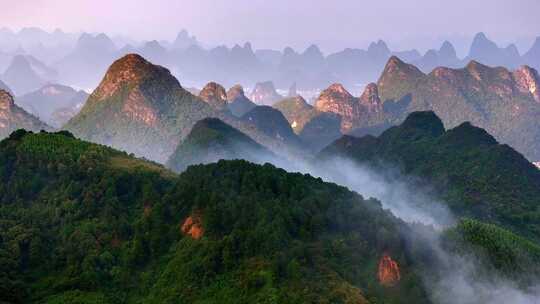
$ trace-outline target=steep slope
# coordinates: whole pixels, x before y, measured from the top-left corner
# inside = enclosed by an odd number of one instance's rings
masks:
[[[249,100],[245,95],[243,87],[240,85],[236,85],[232,87],[227,91],[227,99],[228,103],[227,106],[229,110],[234,116],[238,117],[242,117],[242,116],[256,107],[256,104]]]
[[[66,124],[65,128],[80,137],[98,143],[109,145],[122,150],[128,151],[147,158],[163,162],[172,154],[180,139],[186,136],[195,122],[206,117],[213,116],[215,112],[212,107],[183,89],[177,80],[165,68],[151,64],[139,55],[130,54],[114,62],[109,69],[98,88],[93,92],[80,112]]]
[[[0,90],[0,138],[5,138],[12,132],[18,129],[25,129],[33,131],[48,130],[51,128],[32,115],[28,113],[14,103],[13,97],[7,92],[3,90]]]
[[[540,130],[537,117],[540,113],[540,79],[536,70],[524,66],[512,72],[504,68],[492,68],[473,61],[462,69],[437,68],[427,75],[422,73],[413,66],[406,64],[394,56],[389,62],[377,84],[380,98],[382,100],[387,122],[392,124],[401,123],[410,112],[421,110],[432,110],[442,119],[446,127],[451,128],[467,121],[485,129],[503,143],[510,144],[532,161],[540,159]]]
[[[190,133],[179,145],[169,159],[167,163],[167,167],[174,171],[179,172],[184,171],[189,165],[204,164],[215,162],[221,159],[242,159],[258,163],[264,163],[275,157],[272,153],[257,143],[246,135],[216,118],[206,118],[196,123],[193,127]]]
[[[35,91],[24,95],[17,98],[17,104],[19,105],[27,111],[38,117],[46,123],[55,127],[60,127],[68,120],[62,122],[56,121],[53,115],[58,110],[78,107],[82,107],[89,95],[85,92],[81,90],[78,91],[70,87],[57,84],[49,84],[51,85],[46,85]]]
[[[301,138],[303,142],[309,145],[313,150],[318,151],[340,137],[342,135],[340,131],[341,125],[341,118],[339,115],[332,113],[320,112],[312,106],[307,103],[303,97],[296,95],[296,96],[285,99],[274,104],[274,108],[278,109],[285,117],[288,121],[296,134]]]
[[[406,233],[407,227],[382,208],[376,200],[365,200],[359,195],[344,188],[307,175],[287,173],[270,165],[259,166],[242,161],[222,161],[216,164],[191,167],[180,176],[175,176],[158,165],[134,158],[110,148],[77,140],[67,132],[34,134],[18,131],[0,143],[0,260],[0,301],[14,303],[198,303],[258,303],[272,299],[280,303],[404,303],[427,303],[424,288],[409,258],[402,234]]]
[[[434,192],[447,202],[453,212],[459,216],[471,217],[490,223],[500,225],[529,238],[539,241],[540,223],[540,171],[520,154],[508,146],[500,144],[484,130],[473,126],[469,123],[464,123],[455,128],[445,131],[442,121],[432,112],[414,112],[399,126],[390,128],[377,138],[370,136],[359,138],[344,136],[321,152],[320,157],[324,158],[338,156],[348,157],[362,163],[378,167],[396,166],[414,182],[416,177],[420,177],[426,183],[435,187]]]
[[[299,138],[294,132],[286,119],[281,112],[269,106],[257,106],[240,118],[246,123],[252,125],[271,138],[284,143],[287,145],[294,147],[300,147],[301,143]]]

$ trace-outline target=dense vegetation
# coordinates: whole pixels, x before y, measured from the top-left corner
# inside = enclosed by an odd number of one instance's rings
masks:
[[[532,161],[540,159],[538,114],[540,114],[539,97],[534,88],[539,86],[537,71],[526,66],[521,67],[513,72],[503,67],[491,67],[472,61],[463,69],[452,69],[444,67],[437,68],[427,75],[412,65],[408,64],[393,56],[388,62],[378,82],[379,95],[383,103],[387,123],[400,124],[412,111],[434,111],[441,119],[447,128],[454,128],[467,121],[486,130],[502,143],[509,144]]]
[[[377,167],[388,166],[396,166],[414,182],[435,186],[434,192],[447,202],[451,209],[456,215],[468,217],[499,225],[535,241],[540,241],[540,171],[520,154],[508,146],[499,144],[487,132],[468,123],[464,123],[453,129],[445,131],[442,122],[433,112],[415,112],[410,115],[402,125],[390,128],[377,138],[370,136],[359,138],[345,136],[321,152],[321,157],[345,156],[362,163]],[[415,180],[419,176],[424,182]]]
[[[221,161],[215,164],[190,167],[178,177],[160,166],[105,147],[77,140],[69,132],[32,134],[18,130],[0,144],[0,302],[17,303],[365,303],[426,303],[425,293],[415,271],[402,237],[408,228],[386,211],[374,200],[366,200],[342,187],[303,174],[291,174],[270,165],[259,166],[243,161]],[[377,280],[377,264],[383,254],[390,255],[401,268],[401,280],[393,287],[383,287]],[[187,218],[200,219],[201,238],[193,238],[183,230]]]
[[[258,163],[263,163],[274,156],[272,153],[246,135],[216,118],[206,118],[196,123],[185,140],[181,142],[167,162],[167,167],[174,171],[179,172],[184,171],[188,166],[198,164],[205,164],[215,162],[221,159],[242,159]]]
[[[464,219],[455,227],[445,232],[444,239],[444,244],[449,250],[460,254],[475,253],[487,271],[494,269],[501,275],[521,284],[526,287],[537,282],[540,271],[540,245],[516,235],[509,231],[492,224],[487,224],[474,220]]]

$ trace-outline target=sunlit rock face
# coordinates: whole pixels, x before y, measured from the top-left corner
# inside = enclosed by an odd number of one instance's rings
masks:
[[[199,94],[199,97],[213,107],[220,110],[225,108],[227,105],[227,94],[224,87],[214,82],[210,82],[205,86]]]
[[[327,112],[334,113],[341,116],[341,132],[347,133],[357,128],[364,127],[382,119],[383,114],[382,105],[378,92],[378,88],[376,84],[370,82],[366,87],[360,98],[356,98],[350,93],[340,84],[333,84],[321,93],[315,104],[316,109],[322,112]]]
[[[200,239],[203,235],[204,234],[204,230],[202,226],[200,215],[195,214],[186,218],[183,223],[181,227],[181,231],[186,235],[187,235],[196,240]]]
[[[379,262],[378,269],[378,279],[381,285],[387,287],[391,287],[396,285],[401,279],[400,270],[397,262],[392,259],[389,255],[385,254],[381,258]]]

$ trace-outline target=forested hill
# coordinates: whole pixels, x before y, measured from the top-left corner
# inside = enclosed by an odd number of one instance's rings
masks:
[[[540,241],[540,171],[519,153],[507,145],[500,144],[487,132],[466,122],[452,129],[445,130],[442,122],[432,111],[411,113],[401,125],[388,129],[378,137],[368,136],[361,138],[345,136],[338,140],[321,152],[320,158],[337,157],[347,157],[365,165],[373,166],[377,168],[397,167],[404,174],[416,182],[419,176],[427,184],[434,187],[437,195],[447,202],[450,208],[456,215],[474,218],[504,227],[536,241]]]
[[[403,233],[408,228],[373,200],[366,200],[345,188],[305,175],[288,173],[269,165],[260,166],[241,161],[223,161],[208,165],[192,166],[178,177],[157,164],[138,159],[106,147],[78,140],[69,133],[30,133],[18,130],[0,144],[0,302],[15,303],[372,303],[426,303],[426,293],[404,244]]]

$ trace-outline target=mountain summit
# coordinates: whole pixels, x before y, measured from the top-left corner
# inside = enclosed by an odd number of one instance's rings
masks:
[[[109,145],[127,151],[133,152],[137,155],[159,161],[165,161],[175,148],[180,138],[187,135],[191,126],[197,121],[214,113],[211,107],[182,88],[178,80],[171,75],[170,71],[163,67],[152,64],[139,55],[135,54],[129,54],[116,61],[111,65],[101,83],[91,95],[80,113],[68,122],[65,128],[71,131],[78,136],[95,142]]]

